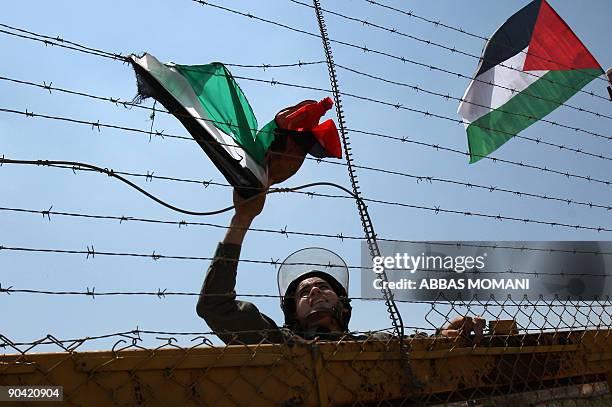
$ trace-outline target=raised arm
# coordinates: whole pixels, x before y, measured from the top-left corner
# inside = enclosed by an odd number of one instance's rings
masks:
[[[244,200],[235,190],[233,196],[235,212],[224,239],[218,246],[201,290],[197,307],[197,312],[215,332],[229,332],[218,336],[228,344],[235,338],[244,343],[259,343],[263,335],[255,333],[237,333],[241,331],[249,331],[268,330],[268,341],[281,342],[283,338],[275,322],[258,310],[255,305],[249,302],[236,300],[235,287],[238,262],[242,243],[252,222],[262,211],[265,203],[266,195],[262,194],[255,198]],[[291,137],[282,136],[277,138],[266,154],[266,162],[268,170],[268,185],[276,184],[286,180],[296,173],[304,161],[307,152],[304,146],[298,143]]]
[[[255,217],[261,213],[265,202],[265,193],[251,200],[244,200],[234,191],[235,212],[223,241],[217,247],[214,258],[209,267],[200,294],[196,309],[199,316],[203,318],[225,343],[231,343],[236,341],[246,343],[258,343],[265,337],[257,332],[241,332],[245,331],[267,331],[267,340],[274,342],[281,342],[282,338],[277,326],[270,318],[260,312],[255,305],[249,302],[237,300],[235,290],[238,261],[243,241],[250,226]]]
[[[265,203],[266,196],[263,192],[262,194],[250,199],[244,199],[234,189],[233,196],[233,200],[235,208],[235,212],[230,222],[229,227],[222,243],[225,244],[232,244],[240,246],[242,245],[244,238],[252,222],[262,211]]]

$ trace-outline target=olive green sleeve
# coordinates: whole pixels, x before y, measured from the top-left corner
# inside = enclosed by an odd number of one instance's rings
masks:
[[[250,302],[237,300],[235,289],[237,273],[237,268],[241,245],[219,243],[212,261],[208,269],[199,297],[196,309],[199,316],[203,318],[211,329],[227,344],[237,344],[242,343],[253,344],[265,341],[277,343],[282,341],[282,334],[274,321],[260,312],[256,306]]]

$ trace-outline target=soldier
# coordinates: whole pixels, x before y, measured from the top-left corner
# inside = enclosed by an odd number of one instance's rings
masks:
[[[348,288],[348,269],[342,259],[332,252],[325,249],[316,248],[301,250],[288,257],[279,268],[278,276],[279,292],[281,296],[281,305],[285,318],[285,323],[282,329],[269,317],[259,312],[255,305],[249,302],[237,300],[234,290],[241,245],[253,219],[262,211],[265,200],[264,194],[246,203],[238,193],[234,192],[235,214],[232,219],[225,237],[218,246],[213,260],[208,270],[197,305],[197,312],[219,336],[226,344],[236,340],[243,343],[258,343],[263,339],[275,343],[281,343],[296,335],[305,339],[320,338],[338,339],[346,335],[351,314],[350,301],[347,296]]]
[[[299,251],[288,257],[279,269],[278,276],[279,293],[286,324],[281,328],[270,318],[260,312],[254,304],[236,299],[235,289],[238,261],[243,241],[252,222],[263,210],[266,197],[265,193],[246,200],[235,189],[233,196],[235,211],[223,241],[219,243],[203,284],[196,309],[198,313],[225,343],[241,342],[247,344],[259,343],[263,340],[274,343],[283,343],[296,335],[305,339],[319,338],[324,339],[364,339],[365,336],[348,335],[348,327],[351,314],[351,306],[348,297],[348,268],[342,259],[332,252],[324,249],[308,249]],[[332,155],[330,151],[321,150],[312,139],[305,143],[301,135],[278,133],[266,157],[270,185],[282,182],[294,174],[301,166],[307,153],[320,157]],[[469,329],[468,334],[473,330],[473,324],[463,324],[461,318],[439,333],[454,336],[467,333],[464,327]],[[375,333],[377,339],[388,338],[388,334]]]
[[[245,343],[258,343],[265,337],[269,342],[282,343],[295,334],[305,338],[327,336],[339,337],[347,333],[351,310],[350,303],[347,297],[348,287],[348,268],[340,257],[325,249],[314,249],[296,253],[298,261],[290,256],[279,269],[279,292],[282,297],[281,306],[285,315],[285,325],[281,330],[274,321],[259,311],[253,303],[237,300],[234,289],[236,281],[237,267],[242,243],[252,221],[263,209],[266,197],[265,192],[252,199],[244,199],[235,189],[233,197],[235,212],[224,239],[218,246],[206,276],[197,305],[197,312],[220,337],[226,343],[236,340]],[[321,102],[306,101],[280,112],[275,119],[280,128],[275,131],[275,138],[266,155],[266,163],[269,185],[281,183],[297,172],[308,153],[316,157],[340,157],[340,141],[334,125],[319,133],[302,130],[313,127],[324,112],[331,107],[332,101],[326,99]],[[324,265],[335,264],[333,268],[291,265],[299,262],[304,262]],[[314,108],[322,104],[320,110]]]

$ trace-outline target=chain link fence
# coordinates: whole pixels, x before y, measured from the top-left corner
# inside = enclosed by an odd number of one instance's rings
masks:
[[[213,346],[214,331],[203,334],[156,333],[137,330],[94,338],[60,340],[51,336],[29,343],[16,343],[0,335],[0,346],[4,351],[0,359],[0,386],[63,386],[64,405],[188,405],[211,406],[401,406],[424,405],[473,406],[609,406],[612,402],[609,388],[612,378],[612,339],[610,321],[612,306],[609,300],[589,303],[533,302],[508,301],[495,303],[471,302],[438,302],[431,305],[422,330],[405,337],[403,341],[409,355],[409,367],[403,366],[399,340],[390,332],[354,332],[336,340],[304,340],[297,336],[288,338],[284,343],[272,343],[265,331],[258,332],[262,339],[258,344],[244,344],[235,339],[224,346]],[[456,325],[458,316],[485,317],[489,322],[482,335],[476,335],[464,324]],[[79,351],[82,344],[110,347],[107,351]],[[144,336],[160,344],[155,347],[142,348]]]

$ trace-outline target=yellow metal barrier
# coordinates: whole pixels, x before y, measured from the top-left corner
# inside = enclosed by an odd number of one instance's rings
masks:
[[[184,405],[225,406],[264,406],[429,405],[495,397],[546,389],[610,381],[612,376],[612,337],[610,329],[581,331],[541,333],[525,335],[487,336],[476,346],[470,346],[464,339],[436,337],[406,339],[410,352],[411,377],[401,364],[396,340],[380,341],[301,342],[284,344],[236,345],[222,347],[202,346],[183,348],[171,344],[157,349],[133,349],[116,351],[43,353],[26,353],[0,356],[0,386],[26,386],[58,385],[64,388],[64,404],[87,406],[123,405],[172,406]]]

